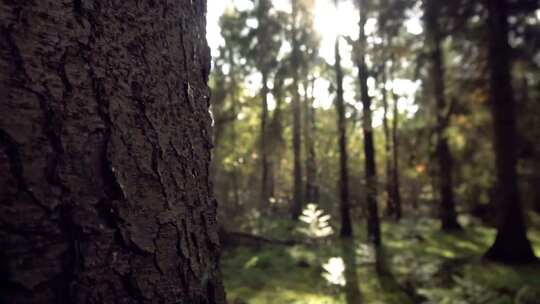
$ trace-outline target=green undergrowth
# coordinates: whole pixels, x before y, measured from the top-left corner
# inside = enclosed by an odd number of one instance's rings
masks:
[[[315,304],[354,303],[387,303],[391,304],[424,303],[444,304],[509,303],[540,303],[540,265],[531,265],[511,267],[488,262],[481,258],[495,236],[496,231],[468,218],[460,219],[465,225],[464,231],[453,233],[442,233],[435,220],[420,218],[407,218],[398,223],[386,222],[382,225],[384,248],[377,253],[366,244],[363,224],[356,227],[357,235],[354,240],[344,243],[336,238],[313,245],[284,246],[268,245],[257,248],[239,247],[226,250],[222,257],[222,268],[229,304],[311,303]],[[533,243],[536,253],[540,257],[540,216],[531,216],[529,237]],[[382,275],[377,275],[376,266],[384,270]],[[347,301],[347,297],[356,299]]]

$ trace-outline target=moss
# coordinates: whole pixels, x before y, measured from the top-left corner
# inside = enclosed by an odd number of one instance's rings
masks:
[[[356,228],[360,232],[356,239],[355,250],[357,286],[363,303],[407,304],[428,301],[435,303],[513,303],[518,292],[526,286],[540,286],[540,266],[511,267],[485,262],[481,257],[493,240],[496,230],[473,223],[466,225],[464,232],[447,234],[440,231],[437,221],[419,218],[403,220],[399,223],[384,223],[382,227],[384,250],[378,261],[387,269],[386,275],[377,275],[375,264],[376,258],[374,253],[365,243],[364,224],[360,223]],[[278,246],[267,246],[257,249],[240,247],[224,253],[222,263],[225,285],[230,303],[264,304],[299,303],[317,303],[337,304],[346,303],[346,288],[326,281],[323,275],[326,271],[323,267],[331,258],[344,258],[339,241],[335,240],[324,245],[284,247]],[[540,216],[532,220],[529,236],[536,250],[540,253]]]

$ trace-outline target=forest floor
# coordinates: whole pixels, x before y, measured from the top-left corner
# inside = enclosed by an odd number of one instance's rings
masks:
[[[363,224],[355,228],[359,235],[353,240],[346,241],[330,238],[312,244],[289,246],[267,244],[258,246],[228,248],[223,254],[221,263],[229,304],[269,304],[304,303],[308,304],[369,303],[401,304],[414,303],[454,304],[507,303],[540,303],[540,264],[513,267],[492,263],[482,259],[482,255],[493,241],[496,231],[468,217],[460,219],[465,228],[462,232],[448,234],[440,231],[436,220],[417,217],[404,219],[398,223],[384,221],[383,226],[383,249],[376,252],[366,242]],[[536,253],[540,258],[540,216],[530,214],[529,237],[533,244]]]

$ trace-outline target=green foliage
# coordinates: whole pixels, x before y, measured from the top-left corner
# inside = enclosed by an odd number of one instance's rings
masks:
[[[364,303],[384,303],[389,304],[420,303],[477,304],[485,303],[512,304],[521,290],[523,300],[536,292],[534,286],[540,286],[540,265],[512,267],[487,262],[480,258],[492,241],[495,231],[469,219],[464,232],[453,234],[445,234],[439,231],[437,221],[423,218],[408,218],[399,223],[383,223],[384,254],[378,256],[390,272],[380,275],[375,271],[376,254],[371,247],[359,241],[366,239],[362,232],[357,238],[354,252],[359,288]],[[346,257],[340,248],[338,240],[330,240],[315,246],[300,245],[289,247],[266,246],[259,249],[239,248],[224,253],[222,263],[229,300],[233,303],[239,299],[247,303],[345,303],[345,281]],[[534,224],[531,237],[536,247],[540,247],[540,225]]]
[[[337,148],[334,75],[330,65],[319,53],[321,38],[313,28],[312,1],[299,1],[299,16],[295,28],[291,12],[273,6],[277,1],[257,0],[246,10],[228,9],[221,21],[224,44],[214,60],[214,72],[211,77],[212,107],[215,122],[213,184],[220,206],[221,223],[228,229],[248,232],[278,239],[307,240],[318,245],[286,247],[238,248],[224,253],[223,268],[230,303],[345,303],[349,263],[332,233],[338,226],[339,157]],[[510,267],[488,263],[480,258],[495,237],[495,229],[484,224],[495,218],[493,209],[495,175],[491,117],[487,76],[486,25],[484,8],[473,1],[439,1],[441,12],[440,21],[444,62],[448,123],[446,133],[454,158],[454,188],[460,222],[466,231],[448,234],[440,231],[435,211],[438,207],[435,127],[437,115],[429,90],[431,78],[426,67],[427,52],[422,35],[410,33],[403,25],[415,18],[421,18],[422,1],[373,0],[369,11],[373,29],[368,40],[366,59],[374,85],[370,90],[375,115],[382,112],[382,87],[388,88],[389,103],[399,102],[400,110],[396,117],[389,115],[387,120],[398,122],[399,171],[405,216],[400,223],[383,223],[384,255],[365,243],[364,203],[365,189],[361,107],[357,103],[358,92],[352,48],[343,53],[346,88],[346,105],[351,201],[356,237],[353,268],[356,272],[363,303],[523,303],[534,297],[540,271],[537,267]],[[518,170],[524,200],[530,208],[540,200],[538,185],[540,166],[538,103],[540,78],[538,64],[534,59],[533,44],[527,46],[526,32],[540,23],[534,14],[516,14],[513,24],[515,38],[524,40],[515,42],[513,75],[518,103],[518,127],[522,134],[518,140],[520,161]],[[307,202],[302,221],[295,223],[286,216],[292,196],[293,171],[291,98],[293,94],[292,76],[298,74],[303,109],[313,107],[316,119],[313,137],[316,159],[319,201]],[[268,77],[270,104],[268,108],[270,155],[274,177],[273,196],[266,211],[260,207],[261,161],[261,73]],[[384,202],[386,155],[383,129],[380,123],[374,125],[380,200]],[[536,253],[540,256],[540,215],[529,214],[529,237]],[[410,97],[389,88],[397,80],[423,84]],[[291,44],[294,27],[300,51],[298,70],[293,70]],[[389,270],[385,275],[378,275],[375,268],[383,260]],[[387,83],[382,83],[381,70],[388,69]],[[487,221],[482,223],[468,213],[474,213]]]

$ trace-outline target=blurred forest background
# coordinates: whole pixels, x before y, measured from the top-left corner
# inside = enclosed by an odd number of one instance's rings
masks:
[[[535,256],[540,256],[540,4],[535,0],[450,0],[212,0],[208,5],[208,35],[213,57],[213,70],[210,81],[215,145],[211,173],[220,213],[219,218],[224,249],[221,260],[229,303],[540,303],[540,267]]]

